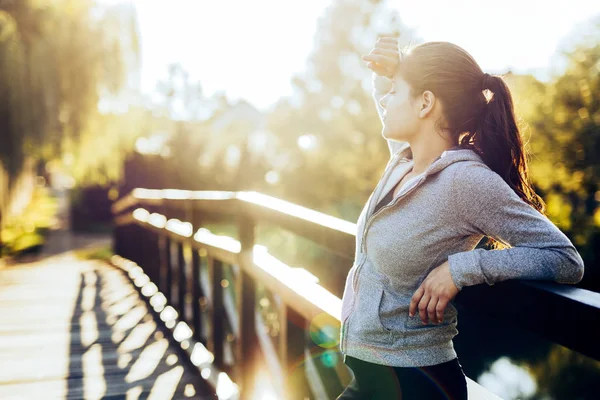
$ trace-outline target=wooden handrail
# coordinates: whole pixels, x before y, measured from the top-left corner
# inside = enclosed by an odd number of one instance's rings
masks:
[[[255,250],[257,256],[253,263],[247,264],[246,270],[252,277],[265,285],[269,290],[278,294],[286,304],[289,304],[307,320],[311,320],[325,312],[339,322],[341,317],[341,299],[330,293],[317,283],[306,281],[297,281],[303,278],[300,274],[293,276],[277,273],[277,267],[287,267],[268,254],[264,248],[258,246]],[[232,246],[240,248],[239,242],[232,238],[219,236],[208,233],[204,236],[186,237],[174,232],[168,231],[164,228],[159,228],[141,220],[132,217],[127,219],[120,220],[117,224],[135,223],[152,232],[163,234],[174,240],[185,243],[196,250],[206,250],[212,257],[230,265],[240,265],[240,251],[232,250]],[[310,293],[312,296],[304,296],[300,293]],[[272,266],[268,263],[278,264]]]
[[[244,217],[263,223],[269,223],[309,239],[318,245],[327,249],[345,258],[351,258],[354,253],[356,224],[279,199],[254,192],[233,192],[158,190],[137,189],[117,202],[112,207],[113,214],[117,215],[130,208],[154,205],[171,205],[175,207],[182,207],[191,202],[194,208],[203,213],[203,221],[208,222],[222,220],[222,215],[233,215],[239,217]]]
[[[336,340],[339,333],[341,312],[341,299],[330,293],[315,282],[306,281],[298,283],[299,276],[286,277],[279,272],[289,267],[270,256],[259,246],[253,250],[261,256],[255,258],[251,264],[245,264],[240,260],[241,247],[235,239],[226,237],[219,237],[206,232],[202,235],[188,236],[152,225],[146,220],[133,217],[129,219],[122,219],[120,224],[129,224],[133,223],[158,234],[163,234],[173,240],[186,244],[199,251],[203,250],[213,258],[230,265],[246,265],[245,270],[255,281],[259,282],[280,298],[282,303],[297,311],[305,321],[311,321],[312,329],[324,329],[333,327],[337,329],[331,339]],[[276,351],[265,336],[261,334],[261,330],[257,329],[258,335],[261,339],[261,349],[265,354],[270,374],[280,379],[286,375],[286,369],[285,362],[279,362]],[[478,399],[498,400],[499,398],[474,381],[467,377],[469,393],[478,393]],[[323,384],[311,360],[306,362],[310,372],[310,379],[320,381],[311,383],[317,387],[322,388]],[[231,320],[233,312],[226,309],[225,317]],[[264,326],[256,314],[256,323],[259,328]],[[285,389],[281,386],[279,394],[285,393]],[[338,376],[342,374],[339,370],[335,370]],[[270,267],[270,263],[276,264]]]
[[[254,241],[215,236],[205,229],[198,229],[197,221],[182,221],[151,210],[178,210],[178,214],[191,215],[193,220],[198,214],[202,224],[228,216],[240,221],[246,221],[244,226],[254,226],[257,222],[273,224],[303,236],[339,255],[352,259],[355,243],[355,224],[271,197],[252,192],[222,192],[137,189],[113,205],[114,221],[120,226],[134,224],[148,231],[199,251],[204,251],[212,258],[229,265],[239,265],[249,278],[264,285],[271,293],[275,293],[290,312],[294,312],[305,321],[320,321],[325,325],[334,325],[339,329],[341,299],[317,284],[302,278],[259,246],[247,247]],[[472,311],[512,323],[600,361],[600,346],[596,346],[600,333],[600,325],[588,323],[600,318],[600,294],[568,285],[540,281],[514,280],[496,284],[492,286],[480,285],[465,287],[456,298],[456,303]],[[483,390],[474,381],[469,381],[470,390]],[[246,319],[243,324],[254,326],[255,322]],[[272,371],[273,376],[281,376],[283,371]],[[232,318],[233,310],[227,310],[228,317]],[[265,339],[255,338],[259,342]]]

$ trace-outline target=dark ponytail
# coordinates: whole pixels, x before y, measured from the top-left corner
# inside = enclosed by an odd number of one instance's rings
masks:
[[[502,177],[505,182],[516,192],[521,199],[543,214],[545,213],[545,203],[534,190],[529,180],[526,153],[514,112],[513,100],[508,87],[501,77],[484,73],[474,59],[463,48],[447,42],[429,42],[416,47],[403,57],[398,71],[401,77],[410,85],[413,95],[420,94],[427,90],[431,91],[442,101],[444,113],[441,129],[450,133],[454,143],[462,147],[470,148],[477,152],[491,169]]]
[[[472,139],[473,145],[481,156],[485,163],[494,171],[502,177],[505,182],[518,194],[520,198],[532,206],[541,213],[545,215],[545,203],[534,190],[529,181],[527,160],[523,142],[516,120],[512,98],[509,87],[501,77],[482,73],[482,90],[489,90],[491,97],[481,109],[476,128],[461,138],[460,145],[468,146]]]

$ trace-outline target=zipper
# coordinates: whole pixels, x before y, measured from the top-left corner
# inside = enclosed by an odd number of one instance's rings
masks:
[[[431,166],[445,154],[436,159],[424,173],[422,177],[410,188],[405,192],[400,195],[389,204],[381,208],[366,221],[361,239],[361,253],[363,256],[363,260],[357,267],[354,273],[353,280],[353,289],[355,293],[357,292],[358,278],[361,267],[363,266],[367,259],[366,254],[367,249],[366,242],[366,234],[375,217],[381,213],[385,209],[392,207],[402,198],[410,193],[426,179]],[[346,333],[344,342],[339,345],[344,347],[344,352],[347,345],[347,333]],[[371,199],[379,197],[379,193],[375,197],[375,192],[380,188],[377,185]],[[351,316],[350,314],[345,321],[346,327]],[[399,162],[409,161],[405,157],[399,160]],[[368,214],[370,206],[369,204],[367,211]]]
[[[379,191],[385,186],[383,182],[387,180],[395,167],[400,163],[410,161],[406,158],[401,158],[395,166],[388,171],[384,172],[383,176],[378,185],[375,189],[371,197],[371,201],[375,201],[375,199],[379,197]],[[356,293],[357,287],[357,282],[360,269],[366,260],[366,257],[364,257],[363,261],[358,265],[355,271],[353,278],[353,288]],[[363,229],[363,233],[374,216],[378,214],[382,210],[380,209],[365,222],[365,229]],[[364,247],[364,234],[361,240],[361,254]],[[367,208],[367,214],[370,212],[371,204],[369,204]],[[395,203],[396,199],[393,203]]]
[[[446,152],[445,152],[430,164],[430,165],[423,174],[423,175],[409,190],[404,193],[400,195],[389,204],[379,209],[376,213],[371,216],[365,224],[365,228],[363,230],[363,234],[361,240],[361,252],[365,254],[367,249],[365,241],[366,235],[369,227],[376,216],[385,209],[389,208],[396,204],[398,200],[404,197],[411,192],[425,180],[433,164],[444,156]],[[409,161],[405,158],[404,158],[399,161]]]
[[[353,281],[353,286],[355,293],[357,289],[359,271],[363,264],[366,259],[367,246],[366,245],[366,237],[369,228],[376,216],[378,216],[384,210],[394,206],[398,201],[413,191],[417,187],[426,179],[428,170],[427,172],[426,170],[422,177],[411,186],[408,190],[401,194],[389,204],[380,208],[377,212],[372,215],[365,224],[361,240],[361,253],[365,255],[363,262],[357,267]]]
[[[417,185],[414,185],[411,189],[397,198],[390,204],[381,208],[366,221],[361,240],[361,252],[363,259],[361,263],[356,268],[354,273],[352,286],[356,297],[358,282],[358,278],[360,271],[367,259],[366,252],[362,251],[363,247],[366,251],[365,241],[366,231],[375,216],[379,214],[384,208],[390,207],[398,201],[402,197],[412,191]],[[347,347],[347,333],[346,331],[344,341],[339,345],[343,352]],[[379,192],[380,188],[379,185],[375,188],[371,201],[379,197]],[[385,178],[380,181],[381,187],[384,187],[383,180],[387,181],[392,171],[391,169],[388,174],[384,174],[381,178]],[[344,322],[345,326],[345,329],[348,329],[348,324],[351,316],[350,314]],[[398,161],[398,163],[410,161],[408,159],[403,158]],[[370,212],[371,204],[367,205],[367,214]],[[356,302],[356,299],[352,300]]]
[[[365,238],[369,228],[373,221],[376,216],[380,214],[384,210],[394,206],[400,199],[404,197],[411,192],[425,179],[425,175],[417,181],[417,182],[413,184],[411,188],[404,193],[400,195],[389,204],[380,208],[377,212],[370,217],[365,226],[362,237],[361,242],[361,252],[366,254],[367,249],[366,242]]]
[[[371,223],[375,216],[376,216],[382,211],[396,204],[399,199],[403,197],[409,193],[421,183],[427,176],[429,171],[433,164],[439,160],[444,157],[447,152],[448,151],[444,151],[437,159],[432,162],[423,174],[423,177],[419,179],[415,185],[406,192],[402,194],[395,199],[389,204],[381,208],[366,221],[365,226],[361,240],[361,252],[366,254],[366,245],[365,240],[366,234]],[[399,163],[409,161],[406,157],[399,160]],[[373,197],[379,197],[374,195]]]

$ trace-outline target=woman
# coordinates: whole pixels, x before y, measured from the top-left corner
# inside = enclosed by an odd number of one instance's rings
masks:
[[[394,38],[380,38],[371,53],[363,58],[374,73],[374,96],[391,156],[382,177],[358,219],[355,262],[348,275],[343,297],[340,346],[345,362],[354,371],[354,379],[337,399],[467,399],[466,381],[451,340],[457,333],[457,313],[452,301],[464,286],[486,283],[490,285],[508,279],[538,279],[577,284],[582,279],[584,267],[582,259],[568,238],[544,216],[544,203],[529,184],[524,146],[515,118],[510,91],[502,78],[484,73],[472,57],[459,46],[443,42],[426,43],[401,56]],[[489,238],[496,250],[474,249],[483,237]]]

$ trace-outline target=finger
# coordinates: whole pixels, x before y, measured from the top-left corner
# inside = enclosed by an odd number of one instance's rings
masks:
[[[398,43],[398,39],[393,37],[385,36],[380,36],[377,41],[377,43]]]
[[[375,73],[380,76],[390,76],[388,70],[379,64],[372,62],[367,63],[367,67]]]
[[[429,302],[427,308],[427,315],[429,319],[433,324],[437,323],[437,316],[436,311],[437,305],[440,299],[436,297],[432,297]]]
[[[421,299],[418,306],[419,312],[420,317],[424,324],[427,324],[428,322],[427,309],[429,302],[431,298],[430,294],[426,292]]]
[[[396,71],[400,62],[400,55],[397,51],[393,50],[377,49],[373,49],[369,55],[364,57],[372,57],[376,56],[385,57],[380,60],[382,61],[376,61],[381,64],[382,64],[389,70],[388,72],[392,73]]]
[[[376,62],[380,64],[393,64],[396,62],[393,57],[388,57],[383,55],[377,54],[368,54],[370,55],[363,56],[362,59],[366,61],[372,61]]]
[[[436,309],[437,319],[439,323],[443,322],[444,318],[444,311],[448,303],[448,300],[442,297],[441,297],[438,302]]]
[[[375,54],[384,56],[389,58],[393,60],[399,60],[399,52],[397,49],[375,48],[370,52],[369,56]]]
[[[363,61],[369,61],[377,63],[382,68],[385,70],[385,76],[392,76],[395,72],[398,66],[398,62],[393,61],[383,56],[377,55],[370,55],[368,56],[363,56]]]
[[[381,76],[392,77],[394,74],[397,68],[375,62],[369,62],[368,67],[376,73]],[[370,68],[369,64],[371,64]]]
[[[399,47],[397,43],[381,42],[383,43],[378,43],[372,48],[381,48],[399,51]]]
[[[410,318],[414,316],[417,310],[417,307],[424,293],[424,289],[421,285],[413,295],[409,306],[409,312]]]

